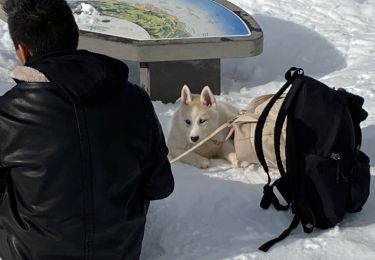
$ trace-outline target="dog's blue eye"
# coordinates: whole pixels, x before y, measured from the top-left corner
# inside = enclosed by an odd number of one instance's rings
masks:
[[[200,119],[199,122],[201,124],[205,123],[206,121],[207,123],[207,119]]]
[[[191,123],[191,121],[189,120],[185,120],[185,123],[188,125],[192,124]]]

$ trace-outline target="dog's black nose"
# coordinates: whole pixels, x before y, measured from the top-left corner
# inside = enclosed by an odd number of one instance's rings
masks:
[[[191,139],[192,142],[197,142],[199,140],[199,136],[192,136]]]

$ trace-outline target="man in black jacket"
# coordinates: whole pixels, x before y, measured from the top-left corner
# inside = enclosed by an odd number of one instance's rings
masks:
[[[0,257],[4,260],[86,260],[107,260],[139,259],[149,201],[165,198],[173,191],[174,182],[167,156],[168,152],[160,125],[148,95],[138,87],[128,82],[128,68],[120,61],[101,55],[82,50],[77,50],[78,30],[70,8],[64,0],[7,0],[3,7],[8,16],[9,31],[15,46],[17,55],[23,65],[14,69],[11,75],[18,84],[0,98],[0,175],[2,182],[0,208]]]

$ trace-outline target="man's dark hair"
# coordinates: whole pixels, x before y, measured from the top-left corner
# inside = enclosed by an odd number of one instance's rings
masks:
[[[70,8],[65,0],[6,0],[3,7],[8,16],[8,24],[11,37],[15,46],[20,43],[24,43],[29,49],[32,55],[36,56],[55,51],[68,50],[76,50],[78,45],[79,31],[72,12]]]

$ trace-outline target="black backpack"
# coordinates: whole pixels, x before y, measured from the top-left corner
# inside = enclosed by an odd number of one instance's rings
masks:
[[[304,70],[297,68],[291,68],[285,75],[287,82],[271,99],[260,116],[255,133],[255,145],[258,158],[268,176],[268,182],[264,187],[264,194],[260,204],[262,208],[267,209],[271,204],[278,210],[285,210],[292,209],[294,216],[292,223],[280,236],[262,245],[259,249],[265,252],[276,243],[284,239],[301,223],[305,233],[311,233],[315,227],[322,229],[331,228],[342,220],[346,212],[360,212],[369,195],[370,183],[370,168],[368,156],[360,150],[362,137],[360,123],[367,118],[368,114],[362,107],[364,101],[362,97],[349,93],[342,89],[335,90],[314,79],[304,75]],[[281,177],[272,183],[262,149],[262,131],[269,112],[275,102],[291,85],[291,87],[281,107],[275,124],[274,145],[278,167]],[[280,154],[280,134],[286,118],[286,171],[284,169]],[[281,205],[272,188],[276,187],[288,205]]]

